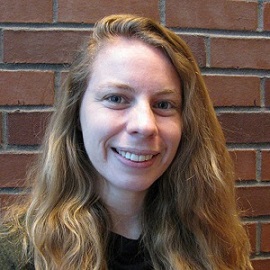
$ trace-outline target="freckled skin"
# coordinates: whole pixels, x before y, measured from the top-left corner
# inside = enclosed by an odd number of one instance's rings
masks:
[[[133,39],[117,38],[100,51],[93,66],[93,71],[86,91],[83,98],[80,113],[80,119],[85,147],[90,160],[106,184],[106,196],[113,196],[117,191],[132,193],[145,193],[150,186],[159,178],[168,167],[174,157],[181,139],[181,115],[180,111],[181,101],[181,92],[180,79],[173,66],[167,58],[160,50]],[[119,150],[139,155],[153,155],[152,159],[142,162],[135,162],[120,155]]]

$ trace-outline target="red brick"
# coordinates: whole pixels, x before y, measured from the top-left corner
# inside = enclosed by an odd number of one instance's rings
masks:
[[[209,90],[209,92],[215,106],[260,106],[260,79],[256,77],[226,76],[205,76],[205,80]]]
[[[270,113],[245,113],[239,112],[241,113],[220,113],[218,116],[222,126],[228,143],[269,143],[270,139],[269,135],[270,133]]]
[[[2,71],[0,74],[0,97],[1,95],[0,105],[52,105],[54,102],[54,74],[51,72],[37,72],[15,71],[17,72],[9,71]]]
[[[219,29],[242,30],[256,30],[257,26],[257,3],[246,1],[218,1],[206,0],[202,1],[194,0],[166,0],[166,22],[167,26],[172,27],[199,28]]]
[[[270,79],[266,79],[265,86],[265,105],[266,107],[270,107]]]
[[[76,50],[87,37],[91,33],[84,31],[68,31],[50,30],[46,31],[42,30],[40,31],[8,30],[4,32],[4,52],[3,54],[4,62],[17,63],[61,63],[70,63]]]
[[[60,22],[96,23],[95,22],[105,16],[112,14],[127,13],[131,13],[148,17],[158,20],[159,19],[158,0],[154,0],[142,1],[139,0],[127,1],[125,3],[122,1],[98,0],[58,0],[59,11],[58,18]]]
[[[243,210],[243,216],[257,216],[270,215],[269,201],[270,195],[270,186],[248,186],[244,187],[237,187],[237,193],[238,203],[239,207]]]
[[[26,172],[33,161],[37,158],[37,154],[18,154],[9,153],[5,154],[0,154],[0,186],[1,188],[6,187],[21,187],[25,185]]]
[[[26,199],[27,199],[27,196],[22,194],[0,194],[0,219],[2,215],[10,213],[8,212],[10,207],[12,207],[15,203],[16,205],[20,204],[24,204]]]
[[[265,223],[261,224],[261,251],[264,252],[270,252],[270,223]]]
[[[259,259],[254,259],[253,258],[252,263],[254,270],[269,270],[270,262],[270,258],[257,258]]]
[[[180,37],[184,39],[191,49],[200,67],[205,67],[206,65],[206,57],[205,44],[204,37],[187,35],[181,35]]]
[[[0,22],[30,22],[37,23],[48,22],[52,22],[53,14],[53,1],[51,0],[42,1],[38,0],[29,0],[25,1],[11,0],[1,0],[0,3],[1,8],[0,17]]]
[[[270,151],[262,151],[262,170],[261,174],[262,180],[265,180],[270,181]]]
[[[269,69],[270,63],[270,56],[269,52],[270,44],[270,39],[260,39],[248,38],[244,39],[236,38],[211,38],[211,67],[226,68],[242,68],[265,69]]]
[[[0,194],[0,219],[2,215],[6,212],[8,207],[10,206],[16,201],[17,195],[11,194]]]
[[[264,19],[264,30],[269,31],[270,29],[270,3],[264,3],[264,17],[263,15]]]
[[[255,180],[256,178],[256,152],[247,150],[245,151],[230,151],[231,156],[234,162],[235,170],[235,175],[237,180]]]
[[[47,112],[16,112],[8,114],[8,143],[12,145],[39,145],[42,141],[44,134],[49,118],[51,114]]]
[[[257,224],[255,223],[246,223],[248,224],[244,224],[244,227],[247,232],[250,242],[252,253],[255,253],[256,251],[256,230]]]

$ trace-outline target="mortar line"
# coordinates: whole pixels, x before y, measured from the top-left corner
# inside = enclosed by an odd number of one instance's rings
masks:
[[[53,74],[55,74],[54,79],[54,92],[55,90],[54,95],[55,93],[54,100],[54,104],[55,106],[58,102],[60,97],[60,94],[62,86],[62,76],[61,72],[57,71]]]
[[[209,37],[205,37],[205,44],[206,60],[206,67],[210,68],[211,66],[211,38]]]
[[[250,76],[263,77],[270,78],[270,72],[269,70],[255,69],[241,69],[223,68],[208,68],[202,67],[200,68],[203,75],[217,75],[215,76],[221,75],[232,76],[230,75],[237,76]]]
[[[258,23],[257,27],[257,31],[262,32],[264,27],[264,21],[263,6],[264,3],[262,1],[258,1],[258,18],[257,22],[258,20],[257,24]]]
[[[263,108],[267,107],[265,105],[265,86],[266,78],[261,78],[260,81],[260,99],[261,107]]]
[[[256,254],[260,254],[261,238],[261,222],[259,221],[257,225],[256,232]]]
[[[0,188],[0,193],[1,195],[4,194],[19,195],[27,192],[27,188],[14,187],[10,188],[11,187],[7,187],[5,188]]]
[[[162,25],[166,25],[166,0],[159,0],[158,7],[159,5],[159,10],[160,22]]]
[[[53,23],[57,23],[58,21],[58,0],[53,0],[53,8],[52,6],[53,10]]]
[[[257,150],[256,153],[256,180],[259,182],[261,182],[261,175],[262,161],[262,157],[261,150]]]
[[[10,106],[12,105],[2,106],[1,104],[0,109],[0,111],[10,113],[18,112],[22,113],[27,112],[50,112],[54,111],[54,107],[50,105],[21,105],[23,106],[18,105]]]
[[[0,29],[0,63],[3,63],[4,53],[4,42],[3,31],[4,30]]]
[[[195,35],[223,37],[233,38],[237,37],[242,38],[263,38],[270,39],[270,30],[262,31],[246,30],[238,29],[234,30],[224,29],[218,29],[196,28],[168,27],[177,34],[191,34]],[[94,25],[93,23],[72,23],[66,22],[68,23],[63,22],[47,23],[16,23],[0,22],[0,28],[3,28],[5,30],[32,30],[30,31],[40,30],[47,31],[52,30],[75,31],[89,31],[93,29]],[[163,20],[167,19],[166,18],[166,8],[165,6],[166,0],[159,0],[161,4],[158,4],[161,9],[164,16]]]
[[[270,150],[270,143],[264,143],[266,144],[260,143],[247,143],[243,144],[229,143],[227,146],[228,150]]]
[[[4,151],[7,147],[8,143],[8,134],[7,119],[7,113],[4,111],[2,111],[2,146]]]

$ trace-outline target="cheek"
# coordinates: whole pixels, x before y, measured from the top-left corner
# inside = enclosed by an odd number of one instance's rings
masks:
[[[171,163],[175,156],[176,156],[177,152],[181,139],[181,132],[177,131],[178,132],[171,133],[169,137],[168,135],[168,143],[167,147],[168,151],[168,156],[167,156]]]
[[[81,108],[80,115],[80,122],[83,132],[88,133],[93,133],[93,131],[98,131],[104,122],[104,119],[102,119],[102,115],[96,107],[95,104],[89,102],[85,102],[86,104],[83,103]]]
[[[92,113],[90,113],[87,111],[81,111],[80,118],[81,132],[82,130],[84,144],[86,147],[89,146],[90,142],[92,143],[98,131],[98,129],[97,124],[95,119],[92,115]],[[93,132],[94,131],[96,132]]]
[[[115,125],[112,120],[109,116],[108,113],[104,114],[97,111],[93,112],[93,111],[86,110],[88,111],[83,111],[82,110],[80,119],[81,125],[81,129],[82,131],[84,144],[88,151],[90,149],[96,149],[97,151],[97,147],[101,148],[103,149],[107,144],[108,140],[112,137],[114,133]],[[101,151],[101,149],[98,150]]]
[[[171,149],[171,153],[173,157],[174,158],[177,152],[181,139],[181,133],[177,133],[179,134],[175,134],[175,136],[174,140],[170,141],[172,142]]]
[[[171,150],[176,152],[177,149],[180,142],[182,133],[181,126],[179,125],[173,125],[165,130],[164,131],[164,135],[166,139],[166,143],[170,148]]]

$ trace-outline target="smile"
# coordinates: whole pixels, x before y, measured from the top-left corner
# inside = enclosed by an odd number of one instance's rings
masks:
[[[132,161],[139,162],[147,161],[151,159],[152,159],[153,155],[139,155],[132,153],[124,151],[118,150],[117,152],[123,157],[127,159]]]

